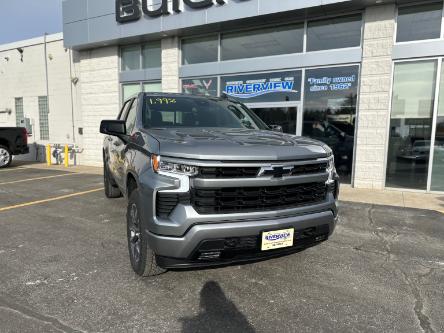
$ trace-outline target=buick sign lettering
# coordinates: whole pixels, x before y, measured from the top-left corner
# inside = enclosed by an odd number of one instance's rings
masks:
[[[181,13],[180,4],[181,1],[187,6],[192,9],[201,9],[210,7],[215,4],[224,5],[227,0],[160,0],[160,4],[152,4],[147,0],[116,0],[116,22],[123,23],[139,20],[142,16],[142,12],[146,16],[154,18],[170,14],[170,11],[168,3],[172,1],[172,11],[176,13]],[[241,0],[245,2],[249,0]]]

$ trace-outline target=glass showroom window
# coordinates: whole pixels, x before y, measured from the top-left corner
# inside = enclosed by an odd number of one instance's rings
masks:
[[[48,100],[47,96],[39,96],[38,99],[39,118],[40,138],[42,140],[49,140],[49,117]]]
[[[423,61],[399,63],[395,64],[393,87],[392,107],[390,123],[386,178],[386,186],[426,190],[427,184],[433,109],[434,103],[435,81],[437,66],[437,61]]]
[[[315,51],[340,48],[353,47],[357,47],[361,45],[361,34],[362,18],[361,14],[355,15],[308,22],[307,31],[307,51]]]
[[[127,99],[136,94],[142,91],[142,87],[140,83],[134,83],[130,84],[126,84],[122,85],[122,102],[126,101]]]
[[[25,123],[24,111],[23,106],[23,98],[21,97],[17,98],[15,98],[15,102],[16,120],[16,126],[19,127],[24,127]]]
[[[162,90],[162,86],[161,82],[145,82],[143,83],[135,83],[123,84],[122,87],[122,102],[124,102],[129,98],[134,95],[140,92],[161,92]]]
[[[142,68],[145,69],[153,68],[157,68],[161,67],[161,44],[160,40],[155,42],[151,42],[147,44],[142,46]]]
[[[139,70],[141,66],[140,61],[140,46],[130,46],[126,47],[121,48],[121,70],[124,71],[135,70]]]
[[[425,5],[402,7],[398,9],[397,28],[397,34],[396,41],[401,42],[430,39],[439,38],[441,33],[442,7],[442,2],[438,3],[434,3]]]
[[[146,92],[162,92],[162,86],[161,82],[150,82],[148,83],[143,83],[143,91]]]
[[[218,92],[218,81],[217,77],[207,77],[209,78],[204,78],[182,79],[182,92],[188,94],[196,95],[211,96],[217,96]]]
[[[182,48],[182,62],[184,65],[201,63],[212,62],[218,62],[218,49],[219,39],[217,35],[213,35],[211,36],[192,38],[183,39],[181,44]]]
[[[299,53],[303,51],[304,25],[299,23],[298,25],[290,25],[278,27],[274,27],[238,32],[222,34],[221,41],[221,60],[227,60],[247,58],[268,56],[284,54]]]
[[[357,95],[359,71],[359,66],[350,66],[327,68],[312,69],[306,71],[305,80],[303,135],[322,141],[328,144],[333,150],[335,157],[337,169],[341,177],[342,182],[350,182],[352,169],[354,147]]]
[[[438,102],[438,111],[436,125],[436,130],[434,148],[434,152],[432,169],[431,190],[434,191],[444,191],[444,65],[441,71],[441,77],[440,90]]]

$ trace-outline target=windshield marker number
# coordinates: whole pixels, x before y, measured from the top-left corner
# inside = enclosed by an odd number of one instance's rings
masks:
[[[150,98],[149,101],[150,104],[174,104],[176,103],[176,99],[172,98]]]

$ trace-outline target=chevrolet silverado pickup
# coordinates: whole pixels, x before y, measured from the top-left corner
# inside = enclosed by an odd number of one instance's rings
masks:
[[[99,131],[105,135],[103,153],[105,195],[110,198],[125,196],[128,201],[126,218],[129,255],[132,268],[140,276],[152,276],[174,268],[203,267],[260,260],[296,252],[323,242],[333,233],[338,217],[337,203],[339,184],[331,149],[321,142],[280,132],[277,127],[267,125],[242,103],[228,97],[202,97],[179,94],[140,93],[124,103],[117,120],[103,120]]]
[[[29,153],[29,149],[27,143],[27,132],[25,128],[9,127],[0,127],[0,168],[6,168],[11,164],[13,155],[25,154]]]

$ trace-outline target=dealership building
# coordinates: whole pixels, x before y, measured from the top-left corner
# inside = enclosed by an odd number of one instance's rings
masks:
[[[27,111],[46,118],[48,136],[35,135],[34,141],[42,144],[65,140],[82,147],[81,164],[100,165],[103,138],[98,132],[100,120],[115,118],[124,101],[138,92],[180,92],[213,96],[229,95],[242,101],[269,125],[280,125],[286,133],[308,136],[325,142],[333,148],[337,166],[343,181],[359,188],[396,188],[444,192],[444,71],[443,1],[336,0],[64,0],[63,5],[63,39],[49,36],[54,44],[53,59],[48,60],[47,44],[22,42],[0,46],[0,110],[11,110],[7,121],[18,124]],[[15,71],[24,71],[29,65],[33,68],[44,66],[47,70],[30,77],[48,83],[39,92],[27,93],[33,86],[22,76],[22,86],[16,83]],[[45,47],[40,64],[26,64],[28,49]],[[35,116],[35,132],[40,134],[40,119]],[[62,63],[58,71],[54,71],[56,60]]]

